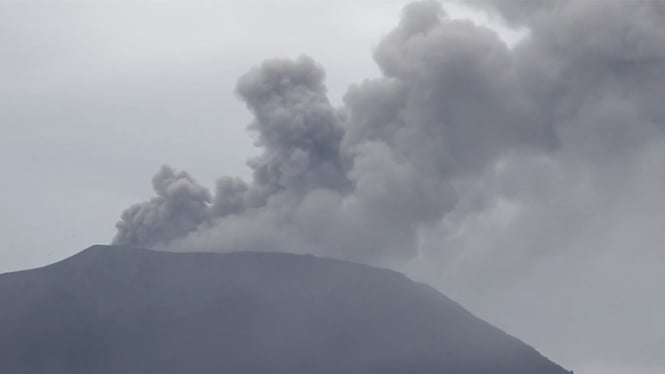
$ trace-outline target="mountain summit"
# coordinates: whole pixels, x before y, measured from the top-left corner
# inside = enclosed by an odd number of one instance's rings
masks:
[[[459,305],[428,286],[413,282],[397,272],[341,261],[302,255],[271,253],[171,253],[113,246],[93,246],[66,260],[42,268],[0,275],[0,373],[189,373],[316,374],[320,373],[499,374],[565,374],[569,372],[545,358],[532,348],[472,315]]]

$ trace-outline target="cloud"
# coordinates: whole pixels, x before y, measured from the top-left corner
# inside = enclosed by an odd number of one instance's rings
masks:
[[[208,215],[208,204],[211,198],[210,194],[206,188],[197,184],[185,171],[177,172],[169,166],[163,166],[153,178],[153,188],[157,196],[142,204],[135,204],[123,212],[121,220],[117,225],[118,232],[114,240],[115,242],[152,247],[158,243],[174,239],[188,234],[207,221]]]
[[[319,254],[399,267],[438,286],[494,322],[546,350],[552,348],[565,363],[617,354],[634,363],[659,359],[658,345],[665,335],[655,315],[639,305],[650,305],[654,311],[665,312],[665,306],[656,295],[664,272],[661,231],[665,220],[662,194],[665,178],[659,166],[665,162],[665,108],[660,102],[665,95],[665,7],[659,1],[614,1],[576,2],[498,2],[470,1],[528,30],[528,36],[509,48],[493,30],[467,21],[449,19],[438,3],[424,0],[405,7],[400,23],[378,43],[373,56],[383,76],[351,85],[340,107],[333,106],[327,97],[324,69],[308,57],[268,60],[241,77],[236,91],[255,118],[249,126],[260,154],[248,162],[253,177],[248,181],[222,176],[213,196],[184,173],[159,171],[155,188],[157,197],[129,208],[122,216],[114,242],[172,250],[272,250]],[[612,336],[643,339],[640,348]],[[553,345],[573,338],[577,343],[574,349]],[[542,327],[554,321],[563,321],[555,328]]]

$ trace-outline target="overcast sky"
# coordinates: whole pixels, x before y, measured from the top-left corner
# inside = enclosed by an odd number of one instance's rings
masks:
[[[338,100],[349,83],[377,74],[371,59],[371,47],[398,17],[400,2],[248,1],[4,1],[0,1],[0,87],[1,161],[5,175],[2,190],[1,228],[5,243],[1,251],[0,271],[36,266],[66,256],[92,243],[105,242],[113,238],[115,222],[126,205],[144,199],[151,191],[145,180],[165,162],[188,170],[208,186],[220,175],[249,175],[245,162],[255,151],[246,130],[251,116],[233,92],[238,77],[267,57],[295,57],[305,52],[327,66],[331,95]]]
[[[0,162],[3,172],[0,214],[0,272],[36,267],[64,258],[94,243],[108,243],[116,234],[115,224],[128,206],[153,196],[149,178],[165,163],[188,172],[202,185],[213,190],[217,178],[224,175],[252,178],[246,161],[259,153],[246,129],[253,118],[245,103],[261,118],[262,111],[254,96],[264,73],[281,67],[265,66],[235,92],[238,79],[267,58],[309,56],[325,69],[325,83],[332,106],[341,106],[348,86],[383,75],[372,55],[377,47],[382,68],[400,79],[408,74],[394,59],[402,29],[381,43],[398,24],[405,1],[249,0],[245,1],[97,0],[90,1],[0,0]],[[526,341],[560,364],[582,374],[665,373],[665,297],[665,259],[661,246],[665,221],[663,117],[655,98],[663,89],[640,86],[641,79],[622,97],[611,96],[567,117],[566,101],[548,118],[563,122],[554,145],[514,133],[527,148],[558,149],[554,153],[514,154],[512,139],[489,140],[486,133],[479,144],[489,155],[467,160],[462,152],[460,171],[451,171],[459,199],[454,207],[441,207],[437,220],[418,216],[418,251],[397,262],[365,255],[362,261],[393,266],[433,285],[484,318]],[[585,55],[586,49],[575,50],[567,37],[585,39],[604,53],[581,61],[601,68],[614,62],[619,49],[639,45],[625,54],[664,64],[665,49],[649,28],[665,18],[648,19],[644,28],[628,29],[625,44],[607,42],[592,32],[598,28],[600,36],[616,31],[605,25],[617,14],[628,14],[626,24],[642,13],[588,8],[542,23],[540,38],[566,47],[565,53]],[[524,9],[505,0],[510,27],[497,17],[455,3],[444,6],[450,18],[467,18],[496,32],[509,49],[527,37]],[[520,72],[557,81],[561,62],[533,52],[525,54],[537,68]],[[564,87],[585,92],[584,100],[623,88],[621,78],[598,85],[585,82],[583,74]],[[554,83],[541,79],[532,92],[556,96]],[[469,39],[469,51],[484,45],[484,35]],[[632,131],[623,131],[623,119],[641,124]],[[649,70],[651,81],[665,83],[665,77]],[[348,107],[359,108],[363,92],[359,92]],[[466,139],[466,134],[455,134],[452,146]],[[582,22],[579,34],[561,32],[565,28],[574,29]],[[602,131],[589,124],[608,123]],[[631,111],[636,108],[649,113],[642,116]],[[304,63],[294,67],[318,70]],[[527,99],[510,105],[530,105]],[[626,62],[623,72],[635,67]],[[405,106],[404,113],[418,112]]]

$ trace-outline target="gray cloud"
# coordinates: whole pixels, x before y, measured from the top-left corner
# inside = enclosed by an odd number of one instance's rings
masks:
[[[153,188],[157,196],[145,203],[133,205],[122,214],[121,220],[117,225],[118,233],[113,242],[128,243],[151,247],[161,242],[175,239],[194,231],[198,226],[208,221],[208,203],[212,200],[209,192],[205,187],[198,185],[185,171],[177,172],[168,166],[163,166],[153,178]]]
[[[551,13],[556,12],[571,4],[571,0],[465,0],[466,3],[477,6],[486,11],[499,13],[504,20],[513,24],[524,24],[533,25],[533,21],[541,17],[551,17]]]
[[[341,106],[333,107],[327,98],[323,69],[306,56],[293,60],[269,60],[240,78],[236,91],[255,117],[250,127],[261,153],[248,162],[253,174],[251,181],[222,177],[212,198],[185,174],[172,174],[168,179],[182,180],[177,194],[156,187],[157,197],[124,212],[115,242],[173,250],[275,250],[315,253],[395,266],[433,283],[498,324],[572,363],[589,358],[591,364],[613,355],[646,367],[660,361],[658,348],[665,332],[654,315],[633,306],[647,304],[665,314],[665,304],[656,296],[665,261],[660,245],[665,217],[662,207],[665,109],[660,102],[665,95],[665,7],[660,1],[601,1],[515,2],[470,1],[529,29],[527,38],[508,48],[493,31],[466,21],[448,19],[436,1],[417,2],[406,7],[399,25],[379,42],[373,56],[384,76],[350,86]],[[614,333],[644,342],[639,346],[610,338]],[[554,347],[554,343],[574,339],[578,344],[573,348]],[[613,319],[640,319],[625,326],[613,326]],[[624,296],[626,305],[616,302],[616,292]],[[630,269],[640,269],[641,276],[628,276]],[[545,328],[555,321],[562,321],[557,328]],[[525,297],[540,305],[526,305]],[[584,340],[590,334],[603,339]]]
[[[381,237],[398,231],[411,240],[399,240],[406,252],[415,253],[418,225],[437,224],[454,206],[463,189],[479,183],[500,166],[517,159],[539,154],[554,161],[564,157],[596,169],[612,159],[629,156],[662,133],[663,111],[657,101],[665,91],[659,81],[665,76],[662,19],[663,7],[655,2],[556,3],[539,12],[534,2],[523,20],[530,27],[530,37],[511,50],[492,31],[465,21],[447,19],[438,2],[426,1],[406,6],[400,24],[380,42],[375,52],[375,60],[385,75],[350,87],[342,108],[334,108],[327,99],[323,68],[307,57],[291,60],[268,60],[239,79],[236,91],[256,118],[249,126],[262,153],[248,162],[253,172],[252,183],[228,177],[221,178],[210,206],[203,188],[198,186],[190,196],[200,209],[192,210],[184,203],[186,220],[178,221],[178,209],[166,209],[166,214],[149,214],[154,209],[161,212],[168,196],[156,187],[158,199],[133,207],[123,216],[115,242],[147,246],[167,245],[171,240],[223,228],[225,217],[260,216],[271,221],[276,230],[299,230],[297,217],[301,208],[311,214],[312,198],[321,194],[337,201],[336,209],[321,214],[339,215],[339,221],[352,221],[365,217],[353,225],[372,230],[371,236]],[[380,256],[386,240],[375,240],[374,248],[359,246],[353,251],[368,251]],[[499,2],[493,8],[508,15],[516,9],[512,2]],[[336,252],[313,241],[305,251]],[[160,232],[163,237],[132,233],[135,227],[141,232]],[[272,243],[280,249],[297,246]],[[350,226],[338,221],[336,227]],[[182,178],[194,184],[185,173]]]
[[[285,60],[270,60],[243,76],[238,83],[237,91],[256,118],[249,128],[258,134],[256,145],[263,149],[262,155],[249,161],[249,165],[253,169],[255,187],[272,193],[283,190],[296,195],[300,195],[314,188],[347,189],[348,183],[342,169],[339,146],[343,135],[337,112],[331,105],[326,96],[326,89],[323,83],[324,74],[323,69],[306,56],[295,61]]]

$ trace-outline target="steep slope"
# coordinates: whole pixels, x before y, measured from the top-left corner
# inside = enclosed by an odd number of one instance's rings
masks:
[[[568,373],[526,345],[473,316],[457,304],[429,287],[412,282],[399,273],[346,262],[299,255],[256,253],[217,254],[202,253],[178,254],[120,247],[94,246],[66,260],[43,268],[0,275],[0,373],[302,373],[355,373],[548,374]]]

